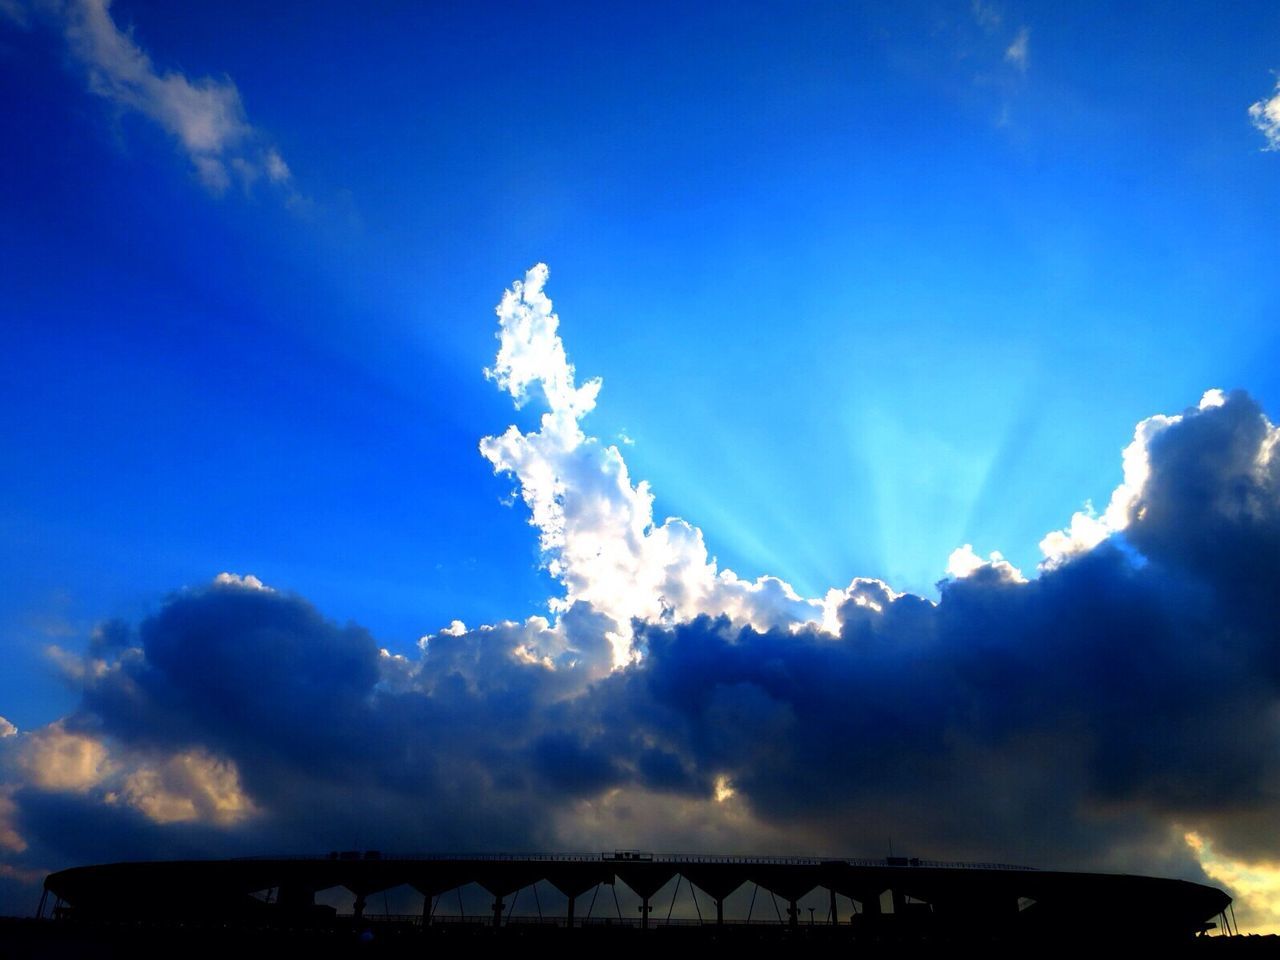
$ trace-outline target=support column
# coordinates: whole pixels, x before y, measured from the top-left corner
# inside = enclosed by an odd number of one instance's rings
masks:
[[[646,896],[642,898],[642,904],[640,908],[641,914],[641,929],[648,929],[649,923],[649,915],[651,908],[649,898]]]
[[[723,926],[723,898],[715,898],[716,910],[716,920],[717,926]]]
[[[357,895],[354,905],[354,918],[357,922],[362,919],[364,914],[366,903],[365,895],[362,893]]]
[[[835,890],[833,888],[829,888],[830,900],[830,908],[831,924],[834,926],[838,926],[838,918],[836,894]]]
[[[788,925],[793,928],[798,928],[798,909],[797,900],[792,899],[788,901]]]
[[[422,926],[425,928],[431,925],[433,910],[433,903],[434,897],[429,893],[424,894],[424,900],[422,912]]]
[[[573,928],[575,921],[575,895],[568,895],[567,916],[567,928]]]
[[[881,914],[881,906],[880,897],[881,891],[871,891],[863,895],[862,903],[863,905],[863,914],[869,918],[878,918]]]
[[[496,896],[493,905],[493,927],[497,928],[501,927],[504,907],[504,902],[502,898]]]

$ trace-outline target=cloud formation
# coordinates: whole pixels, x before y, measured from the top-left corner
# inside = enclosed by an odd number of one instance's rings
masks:
[[[1029,62],[1029,29],[1023,25],[1005,51],[1004,56],[1005,61],[1013,66],[1021,72],[1026,72]]]
[[[974,21],[989,34],[999,29],[1003,22],[1003,16],[995,5],[985,0],[972,0],[971,11]]]
[[[238,89],[230,78],[190,78],[177,70],[160,70],[128,30],[122,30],[111,14],[111,0],[62,0],[24,5],[18,0],[3,0],[0,10],[19,26],[30,26],[32,11],[53,23],[65,36],[69,53],[86,72],[90,91],[108,101],[121,112],[141,114],[171,136],[192,165],[200,181],[215,194],[225,191],[234,181],[247,188],[260,181],[287,188],[293,175],[277,148],[248,121]]]
[[[484,437],[479,449],[496,471],[514,476],[539,538],[549,572],[565,586],[565,596],[554,600],[551,609],[562,612],[581,600],[614,621],[609,633],[616,663],[628,662],[635,654],[630,645],[630,620],[688,619],[699,613],[724,614],[762,628],[822,620],[822,602],[803,600],[783,581],[767,576],[750,583],[719,567],[707,552],[701,530],[676,517],[657,524],[652,513],[653,496],[646,481],[633,484],[619,449],[584,434],[580,420],[593,409],[602,383],[596,378],[578,386],[558,332],[558,319],[543,289],[549,272],[540,263],[508,291],[498,307],[500,347],[495,365],[486,373],[520,405],[537,393],[547,406],[537,431],[523,434],[514,424],[501,435]]]
[[[331,622],[305,599],[231,573],[175,595],[143,622],[103,624],[84,655],[65,663],[81,704],[61,722],[0,739],[0,848],[11,872],[131,856],[321,851],[355,845],[397,850],[613,847],[866,854],[894,845],[924,855],[1203,877],[1202,862],[1227,877],[1226,862],[1280,860],[1280,744],[1271,718],[1280,706],[1280,666],[1272,598],[1280,578],[1280,433],[1248,394],[1213,391],[1183,413],[1144,420],[1124,454],[1124,479],[1100,518],[1087,510],[1044,541],[1045,562],[1031,579],[994,553],[984,560],[967,545],[953,553],[936,602],[864,577],[808,600],[774,577],[749,582],[717,567],[696,527],[675,517],[656,523],[647,485],[632,482],[620,452],[584,432],[602,382],[577,383],[538,265],[499,304],[499,353],[489,376],[517,402],[544,406],[538,430],[485,437],[480,452],[516,485],[561,592],[546,615],[471,628],[457,621],[422,639],[415,657],[390,655],[361,626]]]
[[[1277,81],[1276,88],[1271,96],[1261,99],[1249,106],[1248,113],[1251,122],[1257,130],[1263,134],[1267,141],[1266,150],[1280,150],[1280,81]]]

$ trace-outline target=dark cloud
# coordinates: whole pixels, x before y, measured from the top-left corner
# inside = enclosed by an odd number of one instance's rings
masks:
[[[1273,455],[1274,431],[1258,406],[1246,393],[1236,391],[1223,405],[1190,412],[1176,427],[1156,435],[1149,444],[1150,475],[1133,507],[1128,538],[1143,555],[1184,571],[1196,579],[1208,579],[1223,601],[1248,604],[1265,602],[1276,588],[1280,562],[1280,456]]]
[[[683,623],[632,623],[643,660],[610,674],[609,620],[581,602],[552,625],[541,619],[435,634],[415,661],[387,657],[363,628],[330,622],[303,599],[232,582],[176,595],[135,630],[115,624],[90,651],[102,667],[85,670],[83,703],[64,729],[103,740],[126,769],[152,757],[199,750],[232,763],[256,812],[228,823],[152,823],[141,805],[108,801],[109,777],[70,792],[27,782],[13,794],[17,830],[32,846],[10,862],[50,866],[140,854],[264,852],[352,847],[463,849],[581,845],[575,803],[594,802],[622,837],[724,837],[661,820],[686,807],[714,815],[717,790],[731,791],[752,819],[735,837],[819,852],[880,853],[889,843],[917,854],[1196,875],[1197,866],[1180,833],[1201,829],[1227,854],[1280,858],[1279,638],[1272,597],[1280,583],[1280,498],[1274,432],[1252,399],[1235,393],[1223,404],[1189,411],[1149,442],[1150,473],[1123,532],[1024,583],[994,564],[942,585],[938,604],[859,580],[846,592],[836,636],[812,626],[761,631],[705,615]],[[604,801],[617,787],[637,799],[611,808]],[[22,745],[8,737],[10,780]],[[645,813],[645,796],[663,801],[662,813]]]
[[[235,584],[216,584],[206,590],[186,593],[172,600],[137,630],[141,655],[121,657],[119,670],[86,688],[84,712],[129,742],[175,745],[195,743],[233,752],[247,742],[259,742],[272,753],[309,755],[320,765],[328,758],[350,752],[350,742],[367,719],[368,698],[379,677],[379,650],[368,632],[356,625],[338,626],[327,621],[304,599]]]
[[[1275,686],[1250,675],[1244,662],[1227,672],[1220,645],[1233,643],[1238,628],[1198,601],[1200,590],[1151,562],[1136,569],[1127,553],[1106,545],[1027,584],[979,578],[946,583],[937,607],[910,596],[884,600],[883,612],[848,603],[838,639],[814,631],[761,633],[707,618],[646,632],[650,657],[628,680],[643,689],[637,703],[658,703],[675,717],[652,735],[703,770],[727,773],[766,819],[802,824],[822,821],[838,849],[879,848],[889,835],[912,847],[969,856],[1035,850],[1038,860],[1098,865],[1109,861],[1113,821],[1129,829],[1135,812],[1157,819],[1189,818],[1265,795],[1274,775],[1274,733],[1249,721],[1276,698]]]

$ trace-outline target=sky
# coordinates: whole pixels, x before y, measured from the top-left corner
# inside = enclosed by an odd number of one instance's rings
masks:
[[[1273,4],[736,4],[731,6],[555,4],[388,5],[355,18],[347,5],[0,0],[0,482],[0,912],[26,912],[47,869],[123,857],[383,849],[652,849],[881,855],[889,838],[915,855],[1178,875],[1228,886],[1246,929],[1280,930],[1275,590],[1280,584],[1276,226],[1280,218],[1280,10]]]

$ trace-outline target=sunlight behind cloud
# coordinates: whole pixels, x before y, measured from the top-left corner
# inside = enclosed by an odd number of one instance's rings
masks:
[[[1211,842],[1197,832],[1192,831],[1185,834],[1185,842],[1194,852],[1208,876],[1224,885],[1238,897],[1237,901],[1240,932],[1271,934],[1280,931],[1280,863],[1236,860],[1216,853]]]
[[[392,847],[423,836],[482,837],[492,845],[531,842],[733,849],[866,848],[891,833],[921,850],[965,858],[1034,844],[1047,865],[1195,874],[1198,861],[1213,867],[1203,846],[1167,854],[1171,812],[1253,804],[1270,732],[1237,722],[1271,704],[1272,690],[1231,676],[1205,690],[1207,664],[1255,675],[1272,596],[1248,581],[1280,529],[1275,427],[1248,394],[1213,390],[1180,414],[1142,420],[1124,454],[1124,479],[1092,532],[1077,522],[1060,535],[1071,547],[1028,579],[997,550],[982,556],[968,542],[951,552],[936,601],[863,576],[809,599],[775,576],[746,581],[712,559],[700,528],[675,517],[656,523],[649,485],[634,480],[620,450],[589,434],[583,425],[603,389],[599,379],[578,383],[538,264],[499,304],[499,353],[489,377],[516,402],[543,406],[536,428],[483,437],[479,449],[497,474],[512,478],[557,589],[545,613],[469,627],[458,619],[420,640],[416,657],[391,653],[360,625],[332,623],[307,598],[269,588],[253,574],[222,573],[202,587],[179,591],[138,624],[103,624],[82,655],[60,651],[65,676],[81,693],[80,707],[63,721],[0,739],[18,765],[0,810],[9,859],[32,856],[25,809],[75,810],[158,831],[209,830],[311,843],[349,831],[353,776]],[[950,506],[968,507],[992,466],[975,456],[971,482]],[[1216,864],[1266,897],[1265,875]],[[1221,751],[1204,755],[1205,730],[1227,727]],[[900,492],[904,512],[924,499],[911,488]],[[1243,785],[1224,802],[1218,781]],[[938,789],[947,790],[947,815],[937,816]],[[1156,812],[1099,816],[1118,807]],[[1125,550],[1107,542],[1123,529]]]
[[[594,407],[602,385],[598,377],[579,386],[559,334],[559,319],[543,289],[550,271],[538,263],[506,293],[498,307],[500,348],[494,367],[485,372],[521,406],[537,387],[547,406],[538,431],[525,433],[512,424],[502,435],[483,438],[479,449],[497,472],[514,475],[538,536],[548,572],[566,586],[565,596],[551,599],[551,610],[564,613],[580,600],[613,619],[616,628],[609,632],[617,667],[639,656],[631,645],[631,620],[688,619],[700,613],[727,614],[735,621],[762,627],[821,620],[821,602],[800,597],[788,584],[768,576],[749,582],[718,566],[709,555],[700,529],[675,516],[657,524],[653,515],[653,495],[646,481],[634,483],[619,449],[583,432],[581,421]]]

